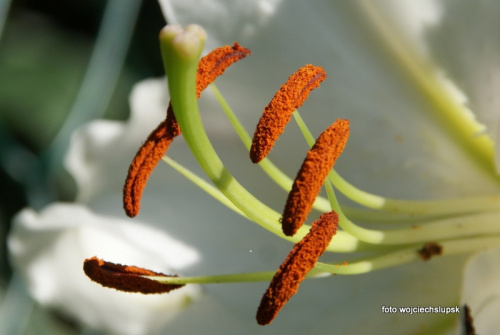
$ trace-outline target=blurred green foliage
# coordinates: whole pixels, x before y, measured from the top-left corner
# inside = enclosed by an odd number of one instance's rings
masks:
[[[30,201],[30,195],[33,191],[25,180],[30,180],[33,185],[43,185],[40,192],[47,194],[47,200],[70,200],[64,190],[59,189],[48,183],[43,154],[56,136],[74,103],[87,69],[107,2],[103,0],[12,0],[10,4],[0,41],[0,275],[0,305],[11,274],[7,261],[6,240],[12,216],[25,206],[34,206]],[[124,65],[105,114],[107,119],[126,119],[129,113],[128,96],[134,84],[141,79],[164,75],[157,39],[158,33],[165,22],[156,0],[142,2]],[[31,319],[25,329],[25,334],[73,334],[77,331],[74,326],[36,306],[31,313]]]
[[[0,87],[0,103],[2,107],[0,113],[4,126],[8,129],[29,148],[35,152],[39,152],[48,145],[64,120],[67,113],[71,107],[86,69],[86,65],[91,51],[92,41],[88,36],[60,29],[45,18],[32,13],[23,13],[14,17],[6,27],[0,60],[0,77],[2,81]]]

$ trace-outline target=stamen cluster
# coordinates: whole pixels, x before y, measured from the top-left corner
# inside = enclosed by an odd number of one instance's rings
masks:
[[[182,27],[167,27],[160,33],[161,48],[166,72],[168,76],[171,101],[168,106],[165,119],[153,130],[132,160],[123,190],[123,206],[127,215],[133,217],[139,214],[141,197],[150,174],[161,159],[227,206],[280,237],[292,241],[295,245],[277,271],[193,277],[170,276],[137,267],[110,263],[94,257],[84,261],[84,272],[93,280],[104,286],[128,292],[153,293],[166,293],[187,283],[212,283],[244,281],[271,281],[257,310],[257,322],[262,325],[270,324],[287,302],[296,293],[303,279],[331,274],[358,274],[417,261],[427,261],[437,256],[472,252],[500,244],[499,229],[500,197],[487,196],[467,199],[462,198],[436,201],[416,201],[392,199],[360,190],[343,179],[332,168],[345,147],[350,130],[349,120],[338,119],[326,128],[315,141],[296,110],[302,106],[309,94],[325,80],[327,74],[321,67],[307,64],[289,77],[265,108],[257,125],[252,139],[212,84],[213,90],[238,135],[249,151],[251,161],[258,164],[276,183],[289,192],[281,215],[258,200],[240,184],[225,167],[211,144],[199,115],[197,100],[204,89],[226,70],[228,66],[250,54],[249,50],[237,44],[216,49],[198,61],[203,45],[199,27],[188,31],[184,40],[178,38],[182,32]],[[284,174],[267,157],[293,115],[310,147],[294,181]],[[213,185],[208,183],[165,155],[173,139],[182,133],[186,143]],[[331,265],[317,260],[325,252],[365,252],[366,257]],[[334,187],[363,208],[341,207],[335,196]],[[313,208],[324,214],[310,226],[305,223]],[[324,184],[328,199],[318,195]],[[362,221],[362,227],[350,219]],[[375,222],[380,228],[368,227]],[[176,50],[176,45],[182,45],[182,51]]]
[[[315,265],[318,258],[323,254],[336,232],[338,221],[338,215],[334,211],[321,215],[319,220],[313,223],[310,231],[300,242],[296,244],[273,278],[269,287],[263,297],[257,313],[257,322],[262,325],[270,323],[293,294],[297,292],[300,283]],[[309,152],[296,178],[286,204],[282,221],[282,229],[286,235],[294,235],[305,220],[320,189],[322,184],[344,147],[349,133],[349,122],[345,120],[337,120],[321,134],[316,143]],[[290,119],[293,111],[304,103],[310,92],[326,78],[326,73],[322,68],[308,64],[294,73],[275,95],[264,111],[257,125],[250,150],[251,160],[255,163],[262,161],[269,152]],[[166,153],[173,139],[181,134],[181,129],[175,118],[172,106],[169,104],[165,119],[152,132],[138,151],[131,163],[123,190],[123,205],[127,216],[134,217],[139,213],[141,197],[149,176],[156,165]],[[93,280],[104,286],[128,292],[153,293],[165,293],[184,285],[166,284],[145,277],[152,276],[156,279],[170,276],[133,266],[126,266],[104,261],[94,257],[84,261],[84,272]],[[232,64],[250,54],[250,50],[236,44],[216,49],[199,61],[196,82],[196,98],[200,97],[202,91]]]

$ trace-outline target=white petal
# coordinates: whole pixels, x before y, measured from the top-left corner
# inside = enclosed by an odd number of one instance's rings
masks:
[[[426,33],[427,43],[431,46],[434,58],[447,72],[448,76],[465,92],[468,98],[468,105],[486,127],[488,133],[497,144],[500,138],[500,97],[498,93],[500,89],[500,42],[495,33],[500,30],[500,3],[496,1],[482,1],[476,4],[465,1],[442,1],[444,15],[438,25],[430,27]],[[497,158],[497,169],[500,169],[500,146],[496,145]]]
[[[483,251],[470,258],[464,272],[464,277],[462,291],[461,303],[469,306],[473,320],[473,324],[477,334],[492,334],[497,332],[500,327],[500,321],[498,317],[498,313],[500,306],[500,286],[497,281],[500,277],[500,248],[496,248]]]
[[[88,202],[100,192],[104,191],[121,189],[126,177],[129,164],[140,146],[151,132],[165,117],[165,113],[168,101],[165,79],[161,78],[142,81],[134,87],[130,98],[131,106],[131,116],[127,123],[101,120],[89,123],[73,133],[69,149],[65,159],[65,166],[74,178],[78,187],[78,195],[77,200],[81,202]]]
[[[441,22],[444,10],[441,2],[433,0],[408,0],[403,2],[396,0],[381,0],[373,4],[377,12],[379,12],[390,25],[398,28],[393,33],[401,36],[401,42],[405,43],[421,56],[428,57],[430,52],[426,37],[428,33],[429,27],[433,27]]]
[[[188,20],[193,20],[193,14],[196,15],[196,22],[204,26],[210,26],[214,34],[207,42],[208,51],[212,49],[227,43],[225,41],[236,33],[240,36],[247,38],[251,38],[263,28],[267,25],[281,5],[282,0],[233,1],[225,0],[182,1],[158,0],[168,23],[178,23],[187,24]]]
[[[66,204],[53,204],[39,214],[29,209],[24,210],[17,215],[8,241],[12,264],[16,270],[26,282],[33,297],[43,305],[57,309],[79,320],[89,327],[108,331],[113,334],[147,334],[152,330],[161,328],[200,296],[200,288],[194,284],[164,295],[145,295],[120,292],[102,287],[85,276],[82,269],[84,259],[94,256],[116,263],[136,265],[169,274],[173,274],[199,260],[199,256],[196,251],[172,238],[165,233],[140,224],[134,224],[118,219],[95,215],[83,206]]]

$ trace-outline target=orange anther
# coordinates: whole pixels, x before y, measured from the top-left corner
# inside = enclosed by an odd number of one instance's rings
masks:
[[[139,213],[140,207],[140,201],[143,191],[148,179],[154,168],[161,159],[168,149],[174,137],[180,135],[181,131],[174,115],[171,105],[169,104],[166,118],[148,137],[144,143],[139,149],[131,163],[125,183],[123,191],[123,206],[126,213],[129,217],[134,217]],[[237,43],[232,46],[225,46],[214,50],[207,55],[201,58],[198,67],[196,88],[196,92],[198,99],[202,91],[229,67],[233,63],[245,57],[250,54],[250,50],[242,47]]]
[[[120,291],[131,292],[136,292],[145,294],[166,293],[185,285],[180,285],[161,283],[141,276],[145,276],[176,277],[133,266],[126,266],[104,261],[95,257],[85,260],[83,268],[85,273],[91,280],[96,282],[103,286],[113,288]]]
[[[256,317],[258,324],[263,325],[271,323],[272,321],[287,302],[298,290],[300,284],[309,272],[315,265],[318,259],[324,252],[331,241],[337,230],[338,220],[338,215],[334,211],[321,215],[319,220],[313,223],[310,231],[300,242],[296,244],[278,270],[271,282],[269,287],[262,298]]]
[[[309,213],[325,179],[330,171],[333,167],[336,160],[343,150],[349,135],[349,120],[339,119],[331,125],[319,136],[311,150],[308,151],[307,156],[302,165],[295,179],[284,209],[282,220],[282,228],[285,235],[290,236],[294,235],[306,219]]]
[[[312,90],[319,86],[322,81],[326,78],[326,72],[320,67],[314,66],[309,64],[301,68],[291,76],[275,95],[264,111],[258,123],[254,134],[250,151],[250,157],[253,163],[259,163],[271,150],[275,142],[283,132],[286,125],[289,121],[294,110],[300,107],[305,101]]]

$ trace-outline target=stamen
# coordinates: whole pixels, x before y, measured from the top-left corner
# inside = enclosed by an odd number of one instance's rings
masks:
[[[477,335],[475,328],[473,324],[473,316],[472,318],[470,307],[466,304],[465,303],[463,307],[464,311],[464,315],[465,335]]]
[[[300,107],[304,102],[312,90],[320,86],[320,84],[326,77],[326,73],[322,68],[308,64],[300,69],[291,76],[275,95],[264,111],[257,125],[250,150],[250,157],[253,163],[258,163],[270,152],[275,142],[283,132],[286,125],[289,121],[294,110]]]
[[[223,74],[226,69],[232,64],[252,53],[250,50],[241,46],[236,42],[231,46],[226,46],[215,49],[207,55],[201,58],[198,67],[198,71],[196,81],[196,92],[198,99],[200,96],[202,91],[219,76]]]
[[[314,201],[318,194],[325,179],[330,171],[333,167],[336,160],[343,150],[349,135],[349,120],[338,119],[319,136],[311,150],[308,151],[307,156],[302,165],[295,179],[284,209],[282,220],[282,228],[285,235],[289,236],[293,236],[302,225],[312,208]]]
[[[171,276],[145,269],[133,266],[126,266],[105,261],[95,257],[85,260],[83,268],[85,273],[91,280],[96,282],[105,287],[109,287],[121,291],[148,294],[167,293],[184,285],[169,284],[161,283],[157,281],[142,277],[144,276],[176,277],[178,276]]]
[[[300,284],[304,279],[309,271],[314,267],[319,257],[323,254],[336,232],[338,223],[338,215],[333,211],[321,215],[319,220],[313,223],[309,233],[298,243],[294,247],[276,273],[262,299],[258,309],[256,317],[258,324],[263,325],[271,323],[272,321],[287,302],[298,290]]]
[[[125,183],[123,191],[123,204],[126,214],[130,217],[135,217],[139,213],[140,207],[140,201],[144,188],[151,173],[156,165],[166,153],[174,137],[180,135],[181,131],[172,109],[171,104],[169,104],[166,118],[148,137],[145,142],[139,149],[131,163]],[[225,46],[214,50],[200,59],[198,66],[196,84],[196,94],[199,99],[202,91],[220,75],[232,64],[250,54],[250,50],[240,46],[237,42],[232,46]]]
[[[432,257],[437,255],[441,255],[443,251],[443,247],[439,244],[434,242],[429,242],[424,245],[418,252],[422,258],[422,259],[426,261],[430,259]]]
[[[130,217],[134,217],[139,213],[140,207],[140,201],[145,186],[149,177],[157,163],[161,159],[168,149],[178,129],[176,121],[167,122],[167,120],[172,119],[167,116],[167,119],[158,125],[156,129],[149,135],[144,144],[140,147],[129,168],[123,191],[123,204],[126,214]],[[171,110],[170,105],[168,110]],[[166,112],[169,114],[174,114]]]

